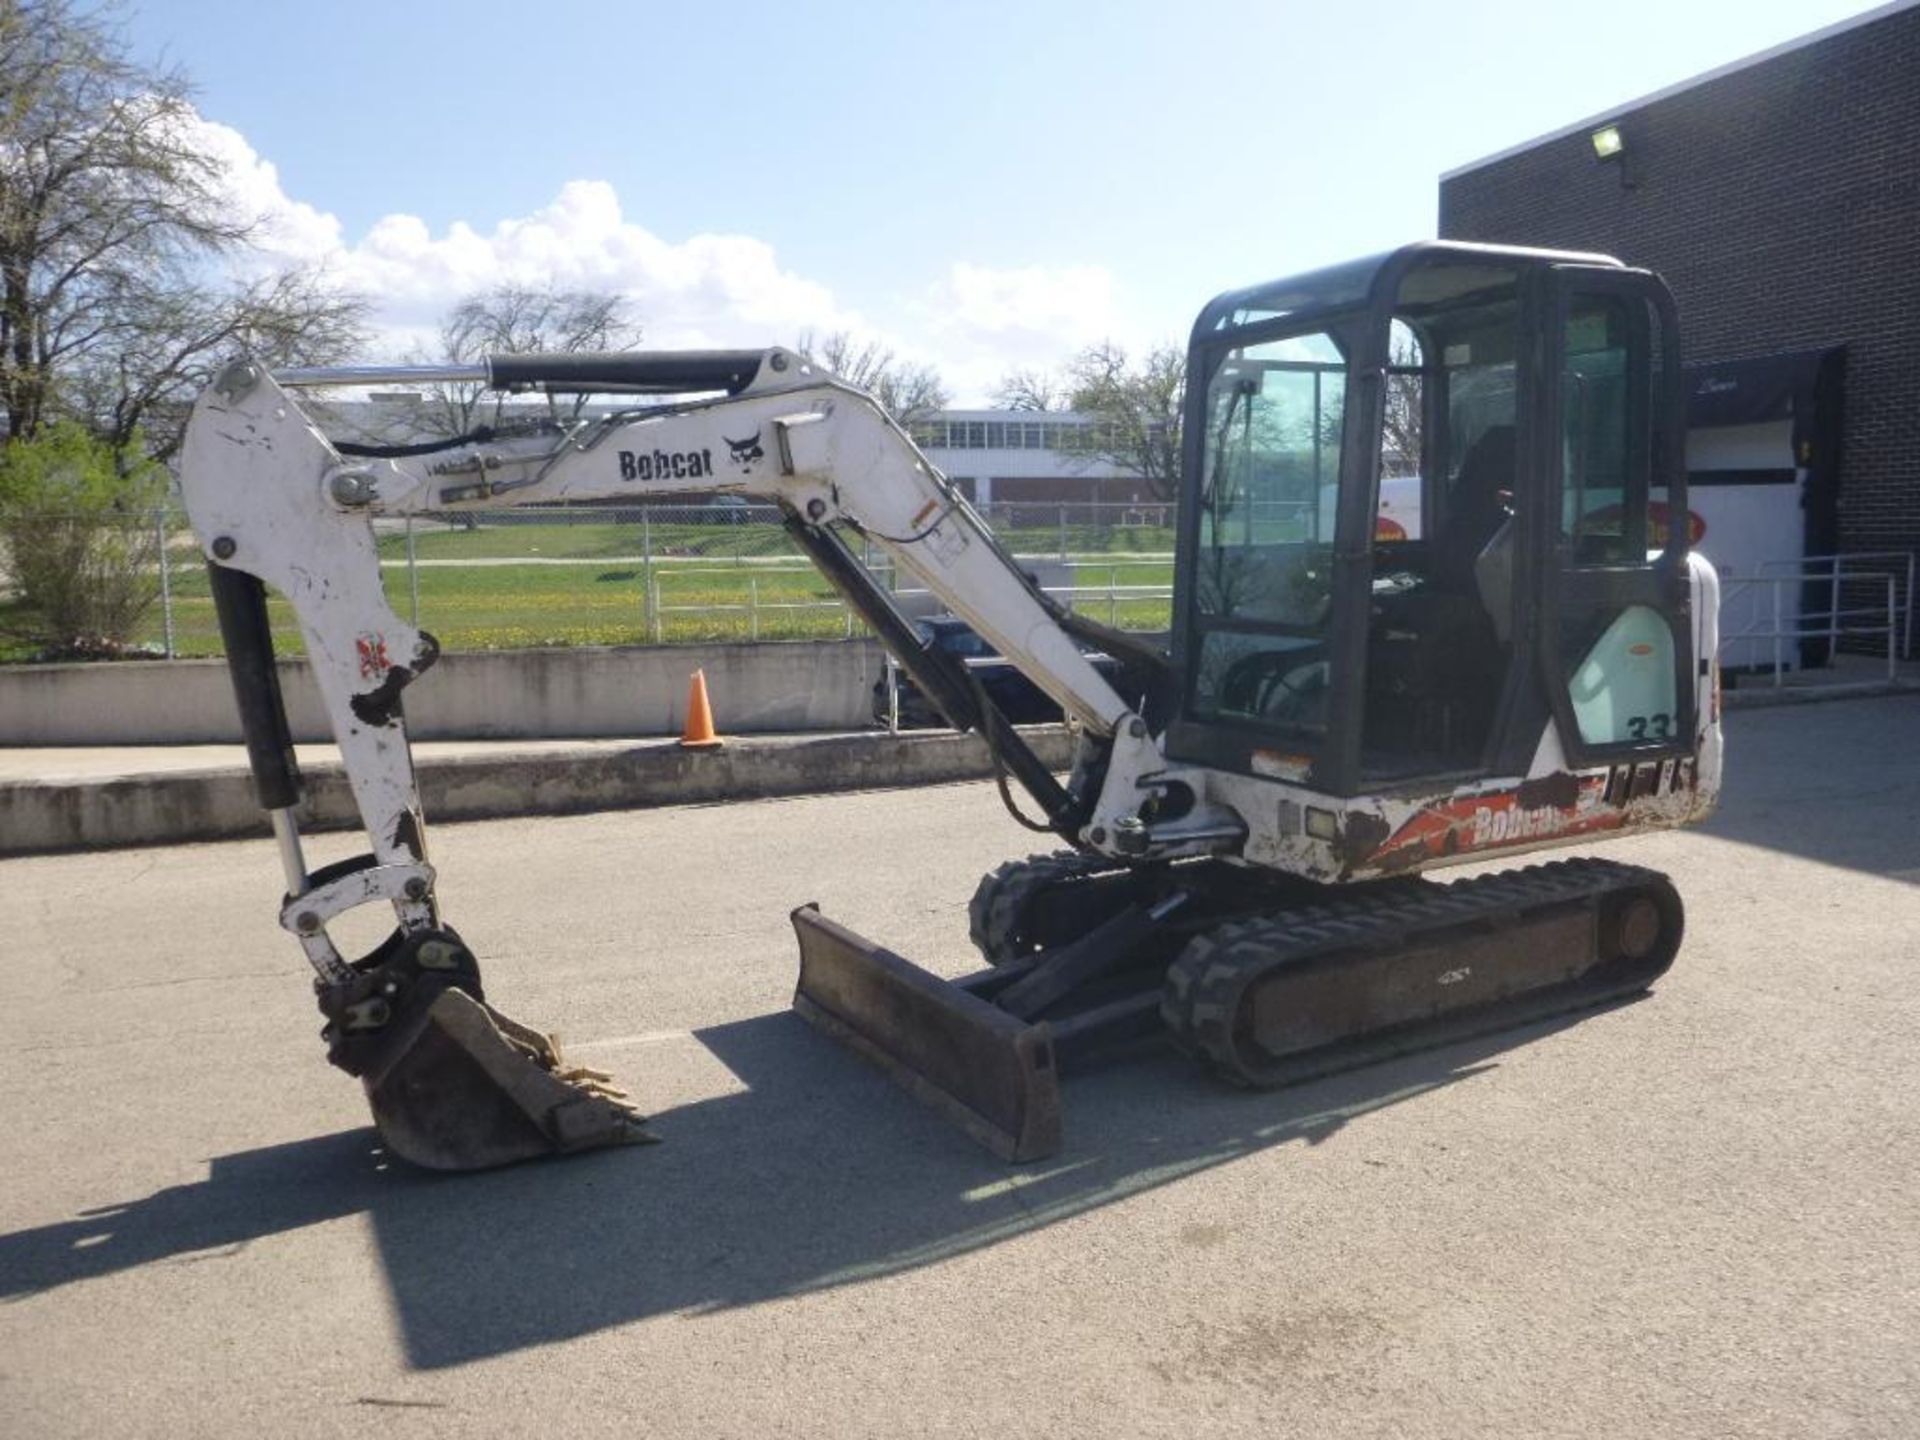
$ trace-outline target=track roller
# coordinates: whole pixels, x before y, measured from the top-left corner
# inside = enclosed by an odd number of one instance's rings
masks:
[[[974,945],[991,965],[1006,965],[1085,934],[1124,906],[1133,895],[1132,872],[1101,855],[1062,850],[1003,864],[982,878],[969,905],[969,933]]]

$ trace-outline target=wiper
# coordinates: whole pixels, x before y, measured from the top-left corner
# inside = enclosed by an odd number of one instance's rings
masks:
[[[1227,438],[1238,410],[1258,392],[1259,384],[1245,375],[1236,378],[1229,404],[1218,425],[1214,439],[1214,463],[1207,478],[1203,494],[1211,503],[1220,492],[1226,456]],[[1247,406],[1247,419],[1250,426],[1251,409],[1250,402]],[[1218,505],[1214,507],[1217,524]]]

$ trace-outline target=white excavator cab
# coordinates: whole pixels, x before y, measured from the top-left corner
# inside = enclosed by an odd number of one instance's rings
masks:
[[[1698,683],[1687,534],[1654,518],[1685,509],[1678,342],[1670,297],[1658,277],[1602,259],[1436,243],[1216,299],[1196,323],[1190,354],[1168,757],[1231,773],[1283,773],[1333,797],[1415,790],[1527,772],[1549,730],[1569,765],[1681,759],[1693,752]],[[1382,523],[1382,496],[1391,489],[1399,520]]]

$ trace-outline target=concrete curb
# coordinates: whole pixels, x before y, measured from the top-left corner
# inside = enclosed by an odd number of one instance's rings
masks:
[[[605,744],[419,758],[415,769],[429,822],[584,812],[956,782],[990,776],[991,763],[979,738],[946,732],[889,735],[878,732],[807,737],[786,736],[737,739],[717,751],[689,751],[668,740],[610,749]],[[78,779],[0,781],[0,856],[258,837],[270,834],[243,765]],[[1802,689],[1726,691],[1722,702],[1730,711],[1920,693],[1920,682],[1905,679]],[[346,777],[338,762],[306,765],[306,796],[299,813],[303,830],[338,830],[359,824]],[[1036,727],[1024,732],[1044,760],[1060,771],[1071,762],[1070,738],[1063,727]]]
[[[717,751],[689,751],[672,742],[638,744],[630,748],[545,749],[536,754],[462,755],[419,760],[416,772],[429,823],[532,814],[558,814],[955,782],[991,776],[990,758],[977,736],[940,732],[733,740]],[[266,836],[270,831],[243,766],[78,780],[0,782],[0,856]],[[359,823],[345,773],[337,763],[308,766],[299,822],[305,830],[350,829]],[[1058,770],[1069,765],[1072,747],[1065,727],[1043,727],[1024,732],[1039,755]]]
[[[1920,693],[1920,680],[1903,679],[1843,683],[1822,686],[1740,689],[1722,689],[1722,704],[1725,709],[1752,709]]]

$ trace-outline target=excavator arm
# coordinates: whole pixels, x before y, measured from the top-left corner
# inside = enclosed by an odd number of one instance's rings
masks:
[[[645,1137],[638,1118],[599,1076],[565,1071],[550,1042],[485,1005],[473,956],[440,918],[406,731],[403,694],[439,654],[434,638],[396,615],[385,599],[372,521],[416,513],[706,490],[769,498],[782,506],[789,531],[957,726],[980,729],[999,763],[1037,799],[1050,825],[1077,847],[1132,858],[1203,853],[1243,834],[1234,816],[1201,814],[1154,835],[1138,819],[1143,804],[1171,777],[1144,720],[1092,665],[1063,626],[1060,611],[1004,551],[966,501],[873,401],[789,351],[491,358],[484,366],[268,373],[247,361],[229,366],[197,401],[184,442],[180,485],[208,560],[258,792],[279,842],[288,886],[280,917],[313,964],[332,1060],[364,1080],[383,1134],[399,1153],[431,1167],[459,1169]],[[322,434],[297,398],[302,386],[473,380],[499,388],[685,397],[575,424],[393,448],[336,444]],[[860,532],[990,641],[1079,723],[1083,754],[1064,787],[948,656],[928,649],[836,533],[839,526]],[[290,601],[371,847],[365,856],[309,873],[293,818],[300,788],[275,674],[263,585]],[[329,923],[357,905],[390,904],[397,929],[374,954],[349,962],[330,939]]]

